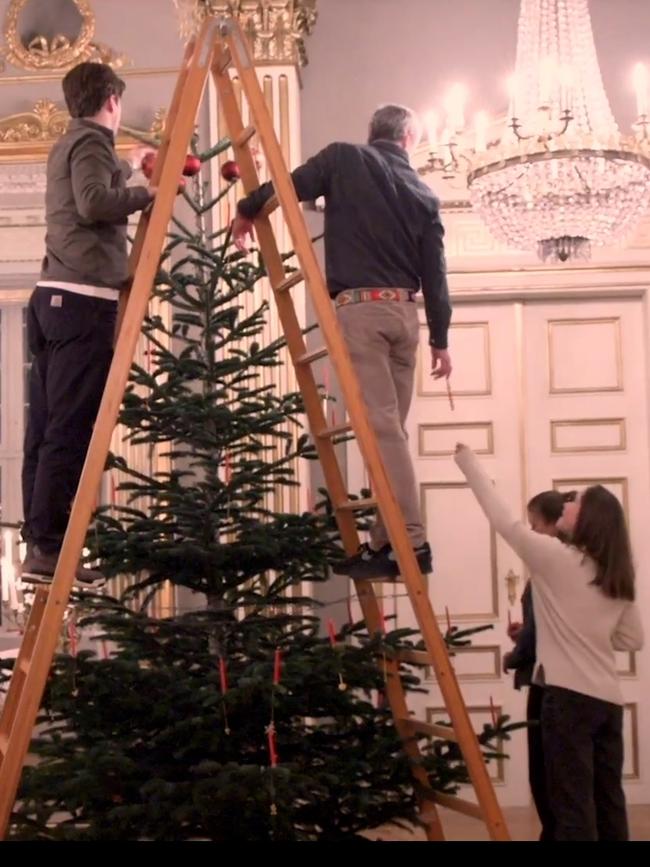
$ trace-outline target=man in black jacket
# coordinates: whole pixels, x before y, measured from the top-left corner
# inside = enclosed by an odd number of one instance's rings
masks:
[[[156,192],[153,188],[125,186],[132,167],[117,158],[113,141],[121,119],[121,97],[126,86],[108,65],[90,62],[77,65],[63,79],[63,91],[71,119],[68,130],[53,147],[48,157],[46,199],[46,250],[40,278],[29,302],[27,313],[27,340],[33,356],[29,388],[29,410],[25,439],[22,483],[24,516],[23,535],[27,543],[27,554],[21,569],[23,580],[52,579],[110,364],[119,294],[129,283],[126,230],[129,215],[150,205]],[[104,582],[101,572],[79,566],[76,575],[78,583],[95,586]],[[141,154],[141,148],[132,155],[135,162]]]
[[[431,572],[432,562],[420,512],[418,490],[408,446],[405,424],[412,397],[419,326],[416,296],[421,289],[429,329],[433,377],[448,377],[451,371],[447,337],[451,313],[438,200],[409,164],[409,153],[419,142],[422,127],[414,111],[399,105],[380,106],[371,119],[368,146],[333,143],[291,173],[298,198],[305,202],[325,196],[325,253],[327,282],[386,466],[422,572]],[[370,531],[370,543],[336,569],[356,579],[395,578],[399,570],[380,516]],[[252,235],[253,220],[274,192],[269,182],[240,202],[232,230],[237,247],[244,250],[246,235]]]

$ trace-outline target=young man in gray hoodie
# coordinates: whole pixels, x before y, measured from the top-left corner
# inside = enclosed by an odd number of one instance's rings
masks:
[[[46,250],[40,277],[27,309],[27,340],[33,357],[29,387],[29,410],[25,437],[22,481],[24,517],[23,535],[28,547],[22,570],[23,580],[50,580],[55,568],[112,357],[113,341],[119,295],[129,284],[126,229],[128,215],[150,206],[156,193],[154,187],[126,186],[132,166],[117,157],[114,140],[120,124],[124,83],[107,64],[81,63],[68,72],[63,80],[63,90],[71,121],[67,131],[52,148],[47,163],[46,213]],[[76,577],[79,584],[97,586],[105,580],[99,571],[78,566]],[[143,154],[141,148],[132,154],[133,161]]]

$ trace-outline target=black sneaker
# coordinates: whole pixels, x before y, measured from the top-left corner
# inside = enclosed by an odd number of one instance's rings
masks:
[[[331,569],[334,574],[341,575],[350,575],[349,570],[356,567],[357,565],[368,561],[381,552],[390,550],[390,545],[387,544],[377,551],[371,548],[368,543],[362,543],[359,547],[358,551],[353,555],[344,559],[331,564]]]
[[[348,574],[355,580],[375,580],[394,581],[399,575],[399,566],[391,546],[387,545],[378,552],[371,552],[371,556],[358,562],[350,567]],[[432,557],[430,545],[426,542],[414,550],[419,568],[423,575],[432,572]]]
[[[25,583],[42,584],[51,584],[59,556],[58,552],[47,553],[40,550],[36,545],[29,549],[24,561],[21,565],[21,581]],[[102,587],[106,582],[106,578],[99,570],[87,568],[79,564],[75,573],[75,582],[80,588],[91,589]]]

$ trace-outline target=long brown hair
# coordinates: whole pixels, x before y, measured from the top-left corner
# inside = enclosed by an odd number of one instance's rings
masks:
[[[606,596],[616,599],[635,600],[635,576],[630,543],[624,513],[620,503],[616,497],[602,485],[595,485],[586,489],[583,495],[571,543],[593,560],[597,567],[597,574],[592,583],[599,587]]]

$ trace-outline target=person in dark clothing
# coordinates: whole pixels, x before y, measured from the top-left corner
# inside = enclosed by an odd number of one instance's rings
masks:
[[[416,294],[421,290],[430,337],[433,377],[448,377],[451,371],[447,337],[451,314],[438,200],[410,164],[408,152],[418,144],[422,129],[415,113],[402,106],[388,105],[380,107],[371,118],[368,145],[332,143],[291,173],[296,193],[301,202],[325,198],[325,257],[327,282],[388,473],[422,573],[431,572],[432,560],[421,517],[418,490],[408,446],[405,424],[412,397],[419,328]],[[370,542],[334,569],[355,579],[395,578],[399,569],[380,516],[370,531]],[[240,249],[246,250],[246,237],[252,235],[253,221],[273,194],[272,184],[266,183],[240,202],[233,226],[233,239]]]
[[[514,649],[505,655],[503,662],[504,673],[514,669],[514,685],[516,689],[528,686],[527,709],[527,723],[529,784],[542,829],[540,841],[553,841],[553,815],[548,798],[541,728],[540,724],[543,692],[543,687],[532,682],[536,658],[536,635],[531,584],[527,582],[521,599],[523,623],[513,623],[507,632],[515,643]],[[564,494],[557,491],[545,491],[532,498],[527,506],[528,518],[531,528],[537,532],[552,536],[558,536],[556,524],[562,515],[565,502],[575,497],[575,492]]]
[[[119,294],[129,283],[126,230],[128,215],[151,205],[156,189],[126,185],[132,167],[117,157],[113,141],[121,119],[121,98],[126,85],[108,65],[90,62],[77,65],[63,78],[63,91],[71,119],[67,132],[55,143],[48,156],[46,199],[46,248],[41,277],[27,305],[27,341],[33,357],[29,387],[29,410],[25,437],[22,479],[24,520],[23,535],[28,547],[21,574],[24,581],[52,579],[112,357],[112,349]],[[78,566],[75,579],[85,585],[100,585],[105,578],[99,571]],[[140,147],[131,154],[133,164],[141,160],[144,151]]]

